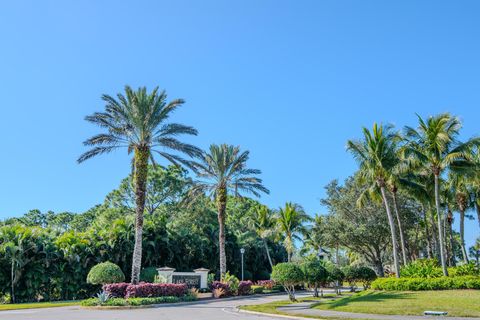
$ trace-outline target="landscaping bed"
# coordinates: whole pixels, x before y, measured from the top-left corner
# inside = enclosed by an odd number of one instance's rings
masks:
[[[103,302],[97,298],[93,298],[81,301],[81,306],[88,307],[133,307],[153,305],[168,303],[173,303],[195,301],[198,299],[192,295],[186,295],[182,297],[169,296],[157,297],[129,298],[112,298],[107,300]]]

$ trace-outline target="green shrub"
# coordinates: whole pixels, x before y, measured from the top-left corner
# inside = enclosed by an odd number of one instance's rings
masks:
[[[303,282],[304,278],[304,275],[301,268],[297,264],[286,262],[288,263],[280,263],[272,267],[271,279],[277,283],[283,286],[285,290],[288,294],[291,301],[296,301],[294,290],[294,286]]]
[[[103,284],[123,282],[125,280],[125,276],[119,266],[113,263],[109,262],[105,262],[96,265],[92,267],[87,277],[87,283],[94,284]]]
[[[449,277],[427,278],[379,278],[372,282],[371,287],[376,290],[399,291],[410,291],[433,290],[465,289],[480,289],[480,277],[476,276],[461,276],[457,277]]]
[[[402,277],[415,278],[435,278],[443,276],[443,272],[436,259],[419,259],[412,262],[401,268],[401,273],[400,273]]]
[[[198,298],[192,295],[185,295],[187,296],[179,297],[172,296],[154,297],[132,298],[127,299],[119,298],[110,298],[106,302],[100,303],[98,299],[95,298],[83,300],[81,303],[82,306],[86,306],[90,307],[95,306],[137,306],[157,304],[168,303],[172,303],[188,301],[194,301]]]
[[[470,262],[470,263],[459,266],[448,268],[449,275],[452,276],[480,276],[480,272],[479,270],[474,263]]]
[[[239,284],[240,282],[238,278],[234,275],[232,275],[228,272],[226,272],[226,273],[222,278],[221,282],[228,284],[229,288],[229,289],[233,295],[236,295],[238,292]]]
[[[158,272],[156,268],[154,267],[146,267],[141,270],[140,277],[140,281],[143,282],[147,282],[151,283],[155,282],[155,278],[158,274]]]
[[[304,276],[304,281],[309,286],[314,288],[314,297],[318,297],[318,287],[325,283],[328,277],[328,273],[322,263],[318,260],[308,261],[304,262],[301,266]]]
[[[262,294],[264,289],[263,286],[255,285],[254,285],[250,288],[252,289],[252,293],[255,294]]]

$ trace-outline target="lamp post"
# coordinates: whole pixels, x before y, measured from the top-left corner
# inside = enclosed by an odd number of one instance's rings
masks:
[[[241,257],[241,279],[243,282],[244,278],[244,257],[245,249],[243,248],[240,249]]]

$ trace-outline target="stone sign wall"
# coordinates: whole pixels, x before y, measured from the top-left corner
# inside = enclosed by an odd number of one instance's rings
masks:
[[[196,288],[200,289],[207,288],[207,282],[208,274],[209,270],[204,268],[195,269],[193,272],[175,272],[175,268],[164,267],[157,269],[159,276],[164,277],[167,283],[185,283],[190,288]]]

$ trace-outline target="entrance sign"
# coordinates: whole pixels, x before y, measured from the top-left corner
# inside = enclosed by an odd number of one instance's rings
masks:
[[[167,283],[174,283],[178,284],[183,283],[187,284],[188,288],[196,288],[200,289],[207,288],[207,281],[209,269],[202,268],[196,269],[192,272],[175,272],[175,268],[166,267],[161,268],[157,268],[158,273],[161,277],[165,278]]]

